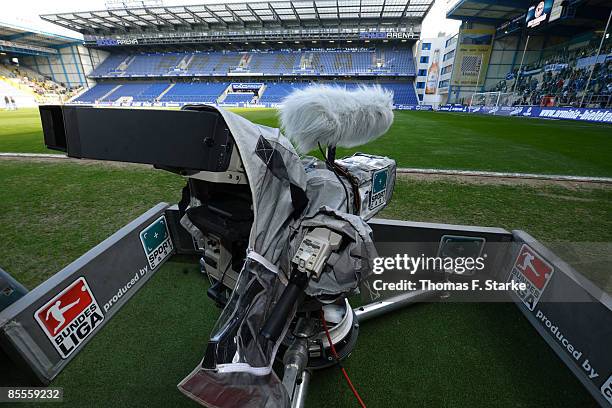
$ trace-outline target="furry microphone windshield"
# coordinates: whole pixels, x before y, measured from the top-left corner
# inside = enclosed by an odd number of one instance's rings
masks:
[[[285,135],[292,141],[298,153],[305,154],[316,148],[318,143],[327,146],[354,147],[364,144],[384,134],[389,128],[393,121],[393,93],[378,86],[361,86],[353,91],[340,87],[321,85],[314,85],[307,88],[294,91],[283,100],[280,110],[281,125]]]

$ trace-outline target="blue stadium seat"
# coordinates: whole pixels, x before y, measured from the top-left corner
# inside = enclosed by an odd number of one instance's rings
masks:
[[[253,100],[254,94],[250,93],[231,93],[233,94],[228,94],[224,100],[223,103],[229,104],[240,103],[249,103]]]
[[[96,85],[72,102],[93,103],[97,101],[115,102],[122,97],[131,96],[135,102],[205,103],[216,103],[229,86],[229,82],[185,82],[173,84],[166,82],[141,82],[137,83],[104,83]],[[293,83],[279,82],[266,82],[264,90],[258,102],[264,104],[277,104],[282,102],[283,98],[295,90],[309,86],[310,82],[297,82]],[[394,104],[417,105],[418,101],[412,78],[396,82],[383,82],[378,84],[394,93]],[[254,97],[253,93],[229,93],[222,103],[230,104],[251,103]],[[331,84],[351,89],[368,83],[356,82],[335,82]],[[168,91],[160,98],[161,93]],[[112,93],[107,94],[116,87]]]
[[[296,89],[305,87],[309,85],[308,83],[267,83],[266,87],[260,100],[261,103],[280,103],[282,99]]]
[[[111,55],[93,71],[91,76],[97,78],[140,77],[215,76],[225,76],[234,72],[259,74],[273,76],[292,74],[310,74],[328,76],[372,75],[415,76],[415,66],[411,49],[407,48],[399,50],[382,48],[377,50],[273,51],[242,52],[228,51],[177,53],[157,53],[128,55],[124,54]]]
[[[91,88],[83,93],[71,102],[82,103],[95,103],[119,84],[113,83],[111,84],[99,84]]]
[[[185,83],[177,83],[159,100],[163,102],[190,103],[216,103],[221,94],[225,91],[229,84],[225,82],[219,83],[195,82],[189,82]]]

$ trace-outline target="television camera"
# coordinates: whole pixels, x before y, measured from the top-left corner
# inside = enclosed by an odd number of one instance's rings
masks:
[[[352,92],[339,88],[320,86],[297,92],[286,99],[280,117],[289,140],[279,130],[252,124],[238,115],[206,105],[187,105],[180,111],[111,109],[71,106],[44,106],[40,108],[46,146],[76,158],[143,163],[184,176],[187,180],[178,209],[180,224],[191,235],[203,271],[213,282],[207,293],[223,311],[212,334],[200,365],[179,385],[180,390],[203,405],[219,407],[302,405],[310,370],[328,367],[347,357],[356,343],[359,327],[358,318],[346,299],[371,272],[376,252],[367,222],[389,202],[395,181],[395,161],[386,157],[358,154],[338,160],[335,156],[336,146],[350,147],[362,144],[385,133],[393,122],[392,95],[378,87],[362,88]],[[272,368],[278,355],[284,366],[282,382]],[[322,158],[297,155],[318,148]]]

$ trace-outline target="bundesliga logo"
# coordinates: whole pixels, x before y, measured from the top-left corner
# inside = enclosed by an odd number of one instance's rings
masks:
[[[80,277],[60,293],[35,312],[35,318],[62,358],[65,359],[78,348],[81,343],[99,326],[105,318],[85,279]]]
[[[528,287],[524,290],[516,291],[516,293],[530,310],[533,311],[552,276],[554,269],[549,263],[527,245],[523,244],[513,267],[509,278],[509,282],[525,283]]]

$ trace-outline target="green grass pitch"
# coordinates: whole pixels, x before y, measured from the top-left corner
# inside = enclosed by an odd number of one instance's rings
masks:
[[[612,151],[611,125],[566,121],[549,121],[520,118],[497,117],[440,112],[396,111],[394,124],[388,133],[378,140],[358,149],[338,150],[341,156],[358,150],[396,158],[399,167],[472,170],[612,177],[612,161],[609,156]],[[16,112],[0,112],[0,152],[49,152],[42,143],[42,138],[37,109],[23,109]],[[271,126],[277,126],[276,111],[271,109],[234,109],[239,113],[256,122]]]
[[[420,304],[362,325],[358,345],[345,365],[368,407],[525,407],[596,406],[594,401],[512,304]],[[31,289],[159,201],[174,202],[179,200],[182,178],[165,172],[132,167],[85,164],[0,160],[0,266]],[[206,296],[207,282],[192,264],[178,258],[162,268],[51,385],[64,387],[64,405],[73,407],[100,406],[193,407],[197,406],[177,391],[176,384],[198,364],[219,311]],[[605,127],[514,119],[468,117],[443,113],[399,112],[396,121],[405,124],[404,132],[396,127],[376,145],[368,146],[367,150],[384,149],[404,167],[460,168],[576,174],[610,175],[610,163],[598,159],[611,151],[609,142],[603,143]],[[399,179],[391,205],[382,213],[383,217],[420,221],[496,226],[512,229],[523,229],[545,242],[572,240],[606,242],[612,241],[612,189],[550,186],[479,184],[450,181]],[[550,142],[554,133],[541,123],[568,130],[567,137],[574,141],[539,149],[544,140],[523,142],[498,138],[486,142],[489,150],[498,145],[498,163],[484,153],[459,149],[453,142],[473,138],[487,139],[485,128],[495,129],[498,123],[532,128],[532,139],[542,132]],[[0,151],[45,151],[34,110],[0,115]],[[314,374],[306,406],[355,407],[355,401],[338,370],[330,369]],[[540,169],[512,168],[522,163],[518,156],[501,160],[505,148],[534,157],[543,157]],[[274,125],[273,112],[258,110],[239,113],[265,124]],[[603,144],[596,156],[596,146],[585,147],[587,153],[568,147],[580,140]],[[389,142],[391,137],[406,138],[401,150]],[[442,143],[440,130],[436,131],[437,123],[449,134]],[[571,167],[554,162],[570,157]],[[606,285],[607,275],[596,280],[601,287]],[[427,137],[419,135],[431,126]]]

